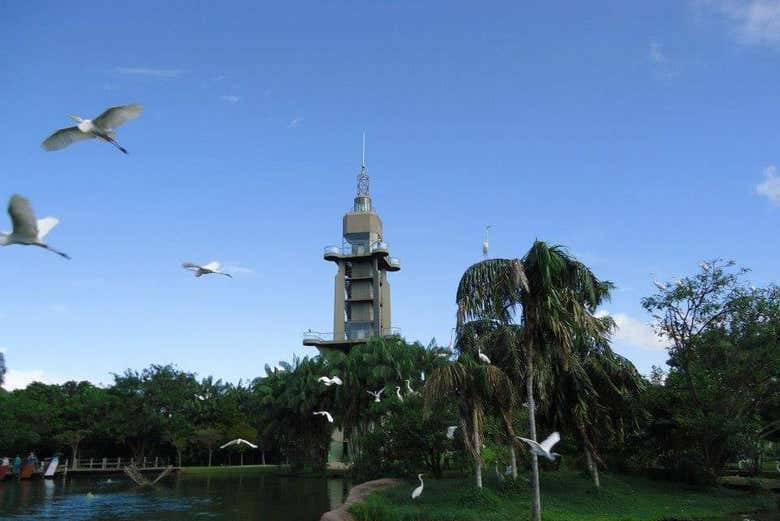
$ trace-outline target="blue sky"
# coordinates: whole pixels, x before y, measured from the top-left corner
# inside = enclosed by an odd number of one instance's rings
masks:
[[[365,128],[371,189],[392,253],[402,259],[403,270],[391,275],[394,324],[411,340],[448,339],[455,318],[454,291],[464,268],[479,259],[484,225],[491,224],[491,256],[518,256],[537,238],[563,244],[619,289],[605,309],[618,319],[615,349],[632,359],[643,373],[666,358],[650,331],[639,299],[651,292],[653,276],[664,281],[694,271],[699,260],[719,255],[751,268],[754,284],[776,283],[780,216],[779,140],[780,1],[749,1],[676,2],[527,5],[517,2],[291,2],[265,7],[256,2],[136,2],[119,10],[106,2],[0,3],[0,109],[4,122],[0,135],[0,201],[17,192],[29,196],[38,213],[62,219],[48,241],[73,256],[71,263],[38,249],[17,246],[0,249],[0,344],[10,369],[7,387],[17,387],[34,378],[55,382],[71,378],[110,382],[110,373],[161,362],[235,381],[260,375],[264,364],[316,352],[300,345],[304,329],[330,330],[334,265],[321,260],[322,247],[340,241],[341,217],[351,204],[360,163],[360,134]],[[93,117],[106,107],[131,102],[144,103],[145,112],[118,132],[129,156],[94,141],[52,153],[42,152],[39,142],[55,129],[68,125],[67,113]],[[184,261],[219,260],[235,269],[236,278],[194,278],[179,266]]]

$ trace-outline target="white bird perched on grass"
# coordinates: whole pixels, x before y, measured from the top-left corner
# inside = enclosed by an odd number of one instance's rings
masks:
[[[325,411],[319,411],[312,413],[315,415],[320,415],[325,417],[328,421],[329,422],[333,424],[334,420],[332,416],[329,412]]]
[[[558,432],[554,432],[543,441],[540,443],[530,439],[519,437],[517,438],[530,446],[530,451],[538,456],[542,456],[552,461],[554,461],[556,457],[560,457],[560,454],[550,452],[553,446],[560,441],[560,436]]]
[[[226,443],[219,447],[220,449],[224,449],[231,446],[235,446],[246,445],[253,449],[257,449],[259,445],[256,445],[246,440],[239,438],[237,438]]]
[[[400,386],[396,386],[396,394],[399,400],[402,402],[404,401],[402,396],[400,392]]]
[[[330,378],[326,376],[323,376],[318,379],[318,381],[323,383],[328,387],[335,384],[335,385],[339,385],[339,386],[343,384],[343,381],[337,376]]]
[[[12,232],[0,232],[0,246],[6,246],[16,244],[37,246],[48,250],[70,260],[68,255],[54,249],[42,241],[45,237],[59,222],[58,218],[48,217],[37,220],[29,201],[24,197],[15,194],[11,197],[8,208],[8,212],[11,218],[13,228]]]
[[[414,395],[418,394],[417,392],[412,389],[410,383],[410,379],[407,379],[405,380],[407,392],[412,395]]]
[[[418,478],[420,482],[420,485],[413,490],[411,494],[411,497],[413,500],[419,498],[423,491],[424,487],[424,483],[422,478],[423,474],[418,474]]]
[[[189,262],[184,262],[181,266],[185,269],[194,272],[196,277],[200,277],[204,275],[213,274],[223,275],[232,278],[231,274],[221,271],[220,270],[220,263],[216,261],[213,261],[205,265],[200,265]]]
[[[490,364],[491,364],[491,361],[489,357],[482,352],[480,348],[478,348],[478,354],[479,360],[485,363]]]
[[[46,151],[53,151],[63,149],[74,143],[89,139],[98,138],[110,143],[127,155],[128,151],[116,142],[114,130],[126,122],[139,116],[144,108],[138,104],[132,104],[109,108],[93,120],[85,119],[72,115],[68,116],[77,122],[76,126],[69,127],[58,130],[43,141],[42,146]]]
[[[446,435],[448,439],[452,440],[453,438],[454,440],[454,433],[456,429],[457,431],[458,426],[456,425],[450,425],[452,426],[448,426]]]
[[[380,397],[383,392],[384,392],[384,388],[383,388],[378,391],[375,392],[368,390],[367,393],[374,397],[374,402],[379,402],[381,401]]]

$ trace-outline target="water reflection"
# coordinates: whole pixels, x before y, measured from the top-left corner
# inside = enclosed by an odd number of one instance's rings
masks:
[[[323,512],[336,507],[343,501],[347,485],[342,479],[300,478],[275,476],[257,472],[233,476],[184,476],[164,480],[155,490],[141,491],[130,481],[114,478],[109,481],[105,478],[75,478],[4,483],[0,484],[0,518],[27,521],[43,519],[65,519],[77,521],[96,520],[115,521],[158,520],[163,521],[199,519],[232,520],[296,521],[317,520]]]

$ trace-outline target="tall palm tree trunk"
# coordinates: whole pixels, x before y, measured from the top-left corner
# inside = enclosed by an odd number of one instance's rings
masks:
[[[511,464],[512,478],[516,480],[518,476],[517,462],[516,451],[514,444],[510,442],[510,452]]]
[[[593,478],[595,487],[598,489],[600,488],[600,480],[599,476],[598,467],[594,461],[589,448],[586,447],[585,449],[587,464],[589,470]]]
[[[481,446],[479,432],[479,425],[476,408],[472,412],[473,438],[475,457],[475,464],[476,484],[479,489],[483,489],[482,474],[482,464],[480,454],[480,450]]]
[[[528,402],[529,418],[530,436],[532,440],[537,441],[536,423],[535,416],[535,408],[533,376],[533,348],[531,342],[528,342],[527,353],[527,369],[526,382]],[[532,453],[532,477],[534,493],[533,504],[533,517],[535,521],[541,521],[541,507],[538,458],[536,454]]]

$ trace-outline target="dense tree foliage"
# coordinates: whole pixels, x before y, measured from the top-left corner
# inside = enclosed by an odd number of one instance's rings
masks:
[[[658,332],[669,342],[669,369],[662,383],[660,377],[644,399],[652,417],[644,440],[646,445],[661,445],[653,464],[674,468],[691,479],[713,481],[730,459],[752,458],[757,472],[762,444],[780,433],[780,419],[777,406],[780,398],[780,288],[773,286],[761,289],[748,286],[742,279],[747,270],[736,269],[733,262],[713,261],[702,264],[699,273],[668,284],[658,284],[659,291],[643,300],[644,307],[654,315]]]

